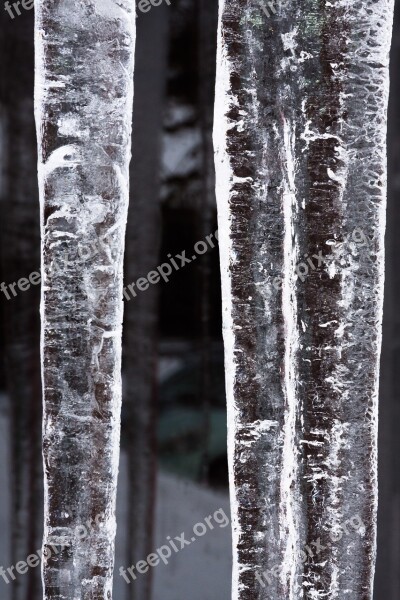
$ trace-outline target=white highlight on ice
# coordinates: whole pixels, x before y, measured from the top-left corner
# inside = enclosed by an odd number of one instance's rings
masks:
[[[285,336],[284,379],[285,386],[284,393],[286,404],[284,430],[283,460],[281,482],[281,502],[280,517],[283,531],[287,532],[285,556],[282,566],[282,585],[289,579],[291,588],[287,592],[287,600],[296,600],[296,582],[298,535],[296,527],[293,487],[296,479],[297,467],[297,453],[295,441],[296,429],[296,375],[295,364],[299,345],[297,327],[296,275],[295,270],[297,259],[294,243],[293,212],[296,205],[295,186],[295,171],[294,154],[295,132],[294,125],[284,121],[284,162],[286,174],[283,193],[284,241],[284,259],[282,293],[282,312],[284,320]]]
[[[223,316],[223,332],[225,352],[225,370],[227,405],[228,455],[230,486],[233,554],[232,589],[232,600],[239,600],[239,578],[240,570],[237,551],[240,534],[238,516],[238,500],[234,483],[234,469],[235,433],[237,419],[234,396],[234,385],[236,370],[236,364],[234,348],[235,344],[231,284],[229,271],[231,258],[233,256],[232,245],[229,233],[230,227],[230,213],[229,208],[230,188],[233,175],[226,146],[227,135],[230,125],[225,114],[226,93],[230,88],[230,70],[228,58],[225,51],[222,36],[222,16],[225,6],[225,0],[220,0],[219,11],[219,29],[217,55],[218,75],[216,79],[215,100],[215,113],[213,137],[215,156],[216,178],[216,192],[218,208],[218,220]]]

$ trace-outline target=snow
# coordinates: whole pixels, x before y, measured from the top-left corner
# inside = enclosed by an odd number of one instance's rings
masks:
[[[217,527],[188,547],[173,555],[168,565],[161,564],[152,569],[153,579],[153,600],[186,600],[190,598],[194,600],[202,600],[206,597],[229,600],[231,588],[231,571],[232,565],[231,532],[229,526],[225,528]],[[157,494],[155,539],[153,545],[154,551],[166,543],[167,536],[173,538],[184,532],[189,535],[196,523],[204,522],[204,518],[222,508],[229,517],[229,500],[227,495],[218,493],[191,482],[181,480],[169,474],[159,473],[157,485]],[[114,582],[115,600],[123,600],[127,584],[119,574],[119,566],[127,566],[124,561],[125,542],[123,524],[127,509],[125,501],[126,461],[123,453],[121,463],[121,472],[118,489],[117,506],[117,520],[121,527],[117,528],[116,559]]]

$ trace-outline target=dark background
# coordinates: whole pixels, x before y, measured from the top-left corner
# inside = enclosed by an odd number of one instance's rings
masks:
[[[221,506],[228,507],[225,406],[218,247],[173,274],[169,282],[157,285],[126,302],[124,336],[122,454],[118,521],[117,564],[129,565],[146,556],[163,536],[176,534]],[[212,126],[217,18],[217,0],[173,0],[138,15],[131,179],[131,203],[127,234],[126,285],[136,280],[183,250],[191,257],[195,243],[217,230],[214,190]],[[39,340],[39,288],[33,286],[9,300],[0,291],[0,431],[4,434],[0,453],[0,522],[1,530],[0,563],[5,567],[24,559],[40,545],[42,527],[41,406]],[[8,284],[39,270],[40,258],[39,209],[36,178],[36,145],[33,112],[33,11],[24,11],[13,19],[2,9],[0,43],[0,199],[1,203],[0,280]],[[381,380],[380,455],[380,499],[375,600],[400,600],[400,446],[398,431],[400,424],[400,157],[400,4],[397,0],[392,54],[388,144],[389,172],[386,286]],[[185,600],[189,592],[193,600],[228,600],[230,583],[230,541],[228,531],[223,538],[208,539],[214,550],[211,569],[208,545],[172,566],[129,587],[117,581],[115,599],[148,600],[159,596],[166,600]],[[0,600],[36,600],[41,598],[39,569],[33,570],[8,587],[0,580]]]

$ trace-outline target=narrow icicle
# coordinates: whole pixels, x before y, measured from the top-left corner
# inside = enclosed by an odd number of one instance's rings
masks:
[[[38,136],[39,162],[38,168],[42,226],[42,374],[44,393],[44,417],[45,521],[43,575],[45,600],[89,598],[111,600],[114,554],[116,485],[119,454],[121,379],[122,280],[124,241],[127,212],[133,88],[133,64],[135,37],[135,4],[130,0],[99,0],[83,2],[76,0],[38,1],[36,5],[36,58],[35,113]]]
[[[219,46],[214,137],[215,142],[228,403],[229,451],[234,547],[233,596],[234,600],[297,600],[301,599],[371,600],[375,557],[377,490],[377,402],[383,290],[386,177],[386,120],[388,93],[388,61],[394,0],[320,2],[316,0],[293,0],[269,3],[255,0],[220,0]]]

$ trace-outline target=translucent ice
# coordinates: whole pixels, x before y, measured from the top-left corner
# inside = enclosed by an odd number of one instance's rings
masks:
[[[45,524],[43,573],[46,599],[111,599],[114,553],[116,481],[118,468],[121,389],[120,365],[121,351],[123,250],[128,200],[128,168],[130,156],[135,32],[134,3],[130,0],[58,0],[52,3],[39,0],[36,4],[36,64],[35,107],[39,152],[39,180],[42,226],[42,374],[44,393]]]
[[[375,556],[377,489],[377,402],[383,290],[386,177],[386,117],[388,94],[388,62],[393,10],[393,0],[318,2],[314,0],[293,0],[274,4],[275,12],[262,10],[263,1],[221,0],[214,137],[215,141],[228,400],[229,452],[234,544],[233,598],[238,600],[371,599]],[[273,427],[260,427],[260,423],[275,423]]]

